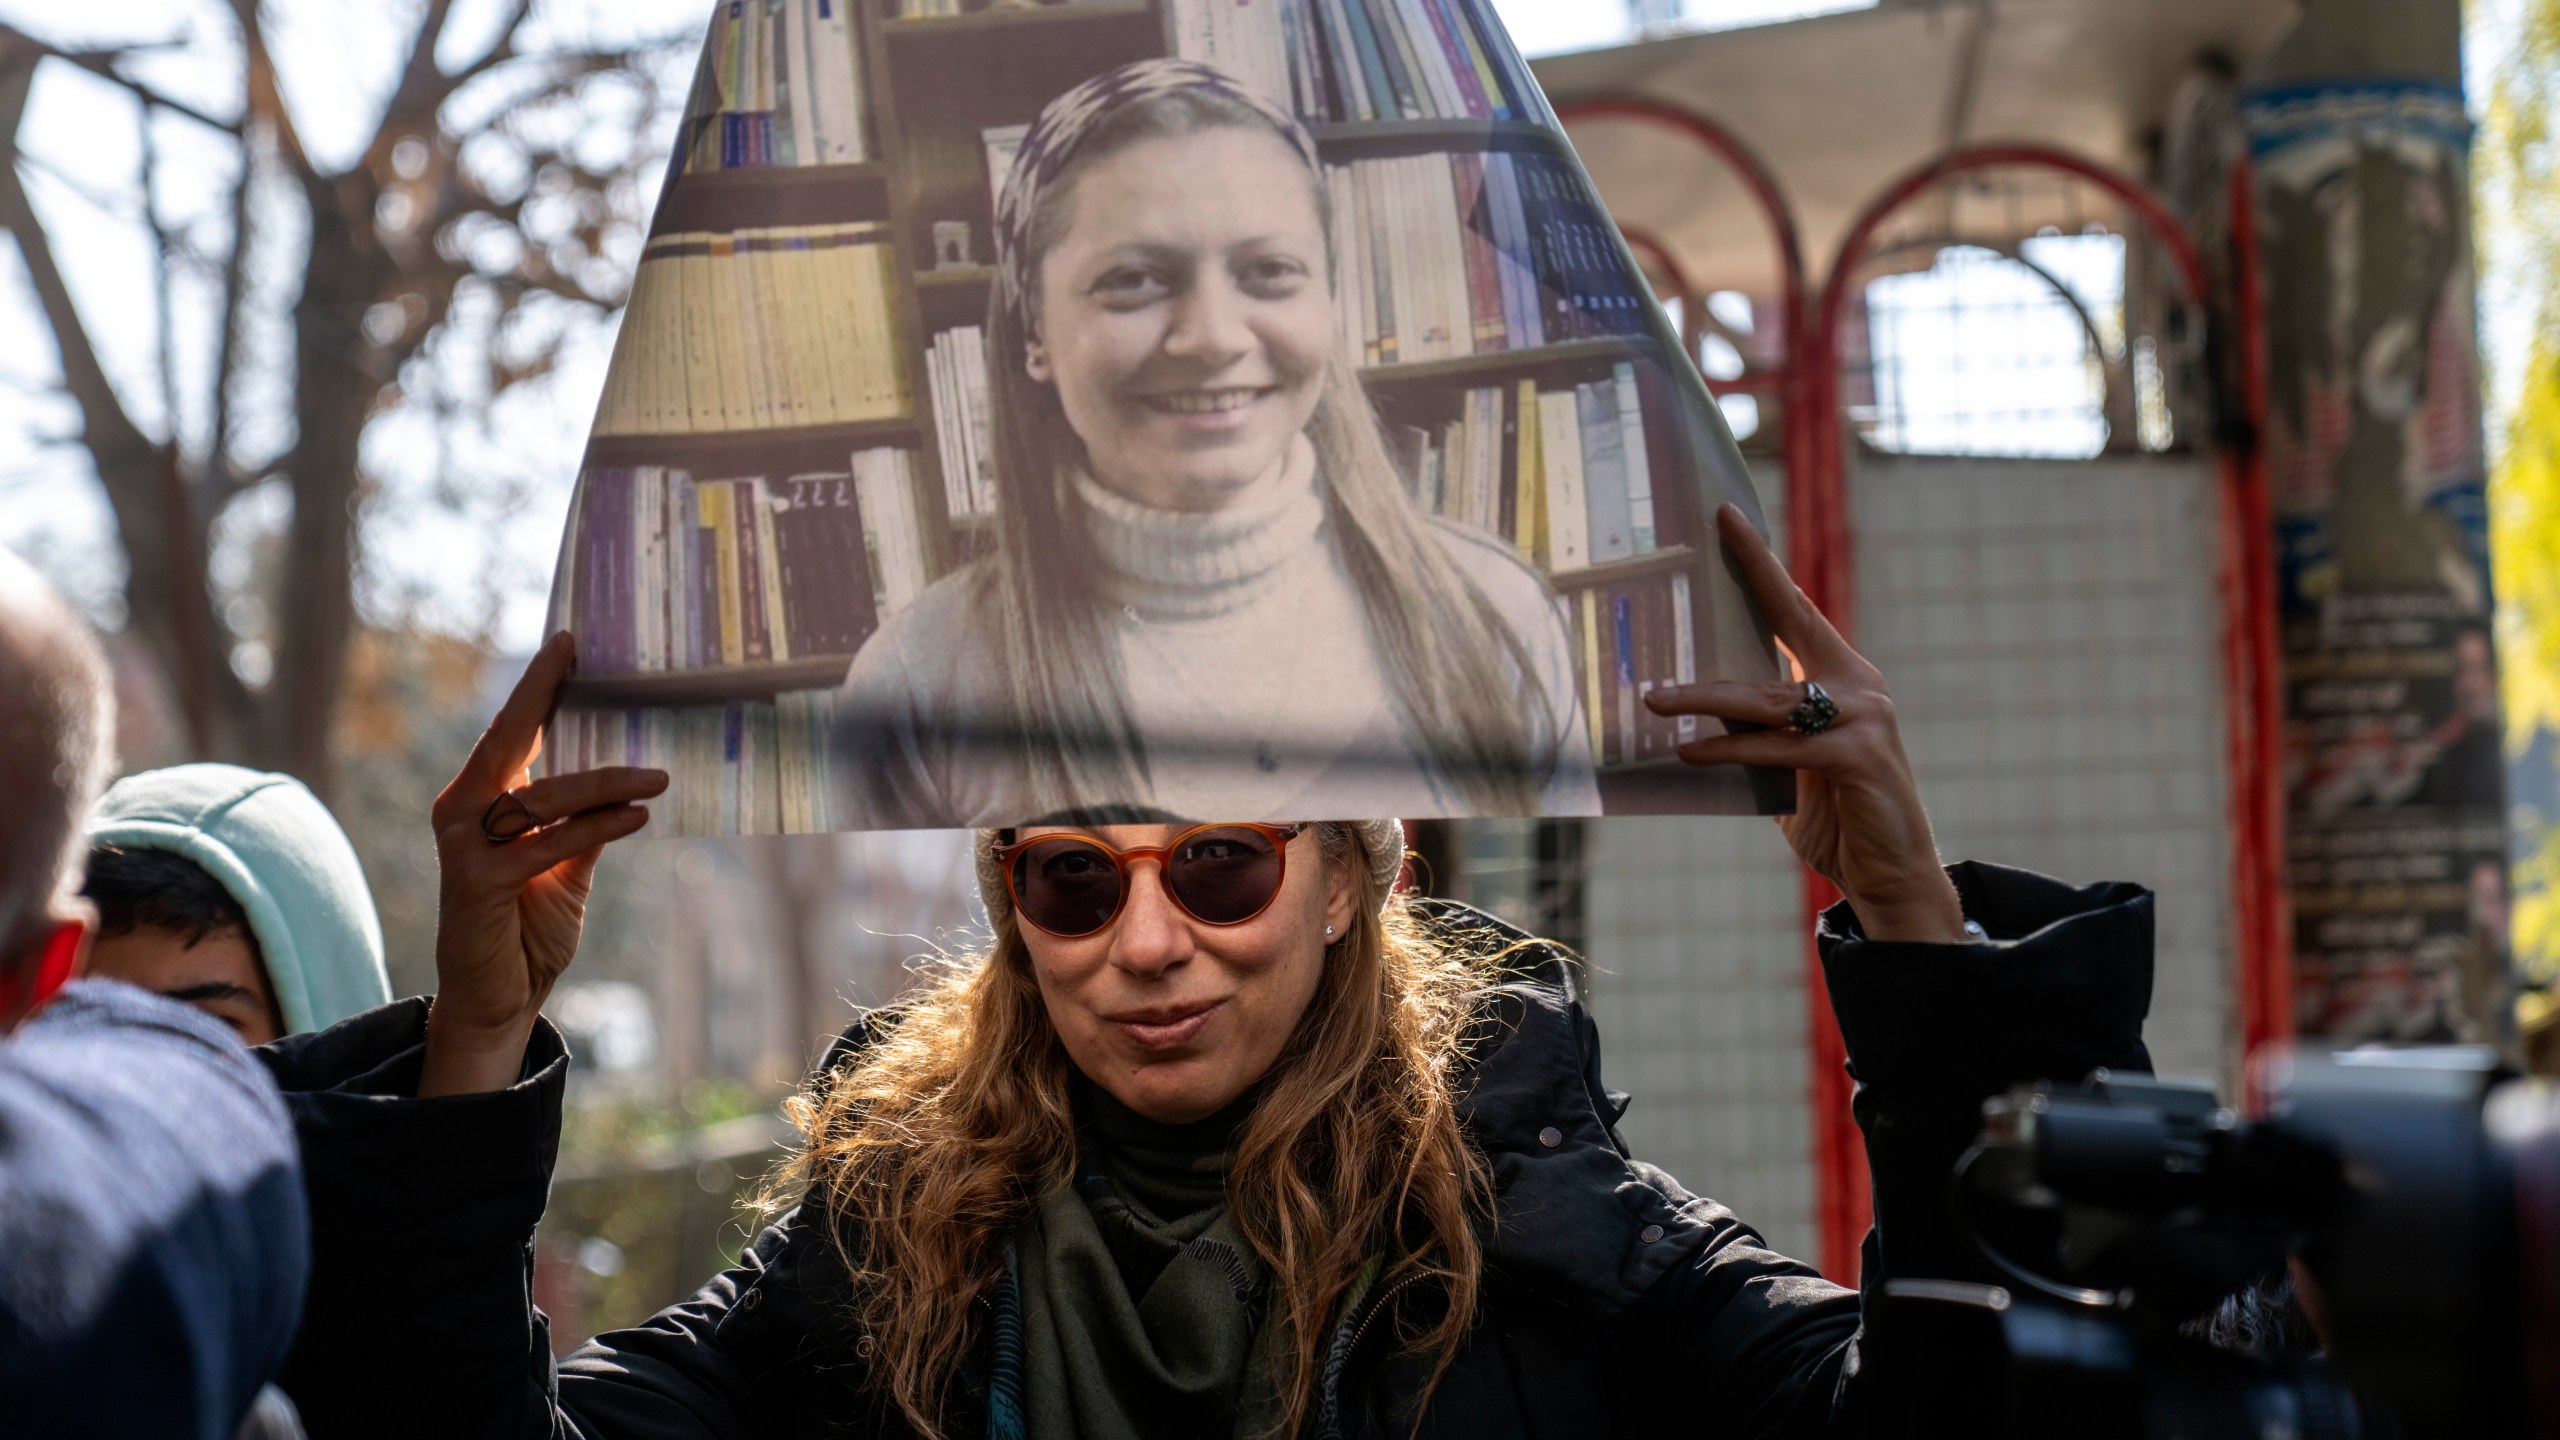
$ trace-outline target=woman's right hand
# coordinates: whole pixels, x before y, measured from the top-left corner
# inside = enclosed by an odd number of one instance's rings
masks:
[[[1657,687],[1645,701],[1658,715],[1705,715],[1761,728],[1704,737],[1679,746],[1677,754],[1688,763],[1765,765],[1798,770],[1796,809],[1778,822],[1803,863],[1841,888],[1869,938],[1958,943],[1965,938],[1962,904],[1941,863],[1883,676],[1846,641],[1793,581],[1742,512],[1728,503],[1716,515],[1720,536],[1775,634],[1801,667],[1802,678],[1792,682],[1713,681],[1684,687]],[[1793,728],[1793,712],[1808,696],[1804,681],[1818,681],[1835,700],[1837,716],[1829,726],[1809,734]]]
[[[535,1021],[553,986],[575,955],[593,875],[604,845],[641,830],[648,815],[636,802],[663,792],[669,780],[663,770],[611,767],[531,780],[529,771],[557,690],[574,663],[573,641],[564,631],[541,648],[453,781],[439,795],[432,810],[441,877],[436,959],[440,986],[431,1011],[418,1093],[422,1097],[486,1092],[516,1084]],[[541,824],[506,843],[493,843],[482,833],[481,818],[500,795],[512,790]]]

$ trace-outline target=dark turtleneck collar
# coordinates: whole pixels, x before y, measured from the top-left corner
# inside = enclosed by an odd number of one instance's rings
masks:
[[[1217,1113],[1196,1122],[1172,1124],[1152,1120],[1123,1104],[1101,1087],[1079,1076],[1075,1088],[1080,1131],[1116,1192],[1161,1222],[1179,1220],[1225,1201],[1225,1177],[1236,1135],[1259,1097],[1251,1092]]]

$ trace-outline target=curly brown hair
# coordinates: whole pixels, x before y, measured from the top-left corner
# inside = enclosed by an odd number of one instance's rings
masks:
[[[1490,976],[1489,959],[1441,939],[1375,876],[1356,826],[1323,822],[1314,829],[1329,874],[1354,876],[1364,893],[1351,932],[1329,947],[1318,987],[1239,1133],[1226,1187],[1235,1222],[1275,1278],[1270,1330],[1285,1409],[1281,1433],[1298,1433],[1316,1396],[1330,1321],[1347,1304],[1365,1264],[1380,1262],[1368,1290],[1382,1296],[1418,1291],[1394,1311],[1399,1344],[1431,1359],[1434,1386],[1464,1339],[1477,1305],[1482,1255],[1478,1225],[1491,1221],[1491,1172],[1460,1126],[1455,1106],[1469,1017]],[[940,1436],[942,1407],[958,1366],[977,1339],[974,1307],[1000,1280],[1002,1246],[1045,1195],[1071,1182],[1075,1151],[1070,1059],[1051,1024],[1015,919],[1000,909],[991,948],[947,963],[870,1043],[791,1107],[805,1142],[770,1190],[772,1201],[823,1200],[836,1246],[855,1279],[852,1319],[874,1392],[926,1436]]]

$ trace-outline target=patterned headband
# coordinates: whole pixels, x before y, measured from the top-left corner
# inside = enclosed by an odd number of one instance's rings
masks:
[[[1227,73],[1194,61],[1155,59],[1128,64],[1089,79],[1049,103],[1024,138],[1004,185],[995,225],[1001,298],[1028,333],[1030,280],[1026,254],[1030,226],[1041,198],[1102,123],[1131,105],[1175,93],[1207,94],[1249,108],[1290,144],[1310,170],[1321,178],[1322,165],[1314,140],[1292,115]]]

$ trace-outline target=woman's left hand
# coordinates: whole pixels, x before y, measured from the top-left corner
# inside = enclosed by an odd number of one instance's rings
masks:
[[[1738,508],[1726,504],[1717,513],[1718,529],[1777,636],[1799,661],[1803,682],[1718,681],[1652,690],[1646,701],[1657,714],[1707,716],[1770,728],[1703,738],[1679,747],[1680,758],[1697,765],[1742,764],[1796,769],[1797,809],[1778,822],[1802,862],[1840,887],[1870,938],[1954,943],[1964,939],[1962,906],[1939,861],[1927,816],[1904,750],[1883,676],[1851,647],[1792,580]],[[1817,734],[1800,733],[1791,718],[1809,694],[1803,681],[1817,682],[1837,705],[1837,717]]]
[[[516,1082],[539,1011],[578,950],[589,893],[603,847],[640,830],[648,819],[641,803],[667,789],[665,771],[616,766],[533,779],[528,769],[539,751],[546,718],[574,662],[574,646],[566,633],[553,636],[533,660],[453,781],[439,794],[431,813],[439,855],[440,893],[435,952],[440,987],[429,1017],[418,1091],[420,1098],[500,1090]],[[484,826],[498,799],[511,793],[533,827],[508,838],[493,837]]]

